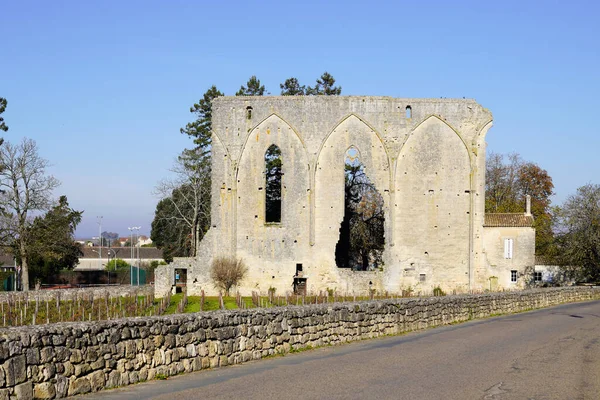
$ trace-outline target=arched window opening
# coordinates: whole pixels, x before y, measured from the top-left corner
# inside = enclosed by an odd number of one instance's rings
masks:
[[[251,106],[247,106],[249,107],[246,107],[246,118],[248,119],[252,119],[252,110],[253,110]]]
[[[406,118],[410,119],[411,117],[412,119],[412,109],[410,105],[409,104],[406,108]]]
[[[271,145],[267,150],[265,154],[265,205],[265,223],[281,223],[282,187],[282,162],[281,151],[277,145]]]
[[[355,147],[351,147],[346,151],[345,162],[345,183],[344,216],[340,228],[340,236],[335,251],[336,265],[341,268],[350,268],[354,270],[374,270],[382,266],[382,255],[385,244],[384,233],[384,221],[383,198],[365,172],[364,166],[360,161],[359,152]]]

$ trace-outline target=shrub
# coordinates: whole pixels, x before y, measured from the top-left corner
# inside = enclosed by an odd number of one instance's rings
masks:
[[[107,264],[105,268],[105,269],[109,271],[128,270],[130,267],[129,263],[128,263],[122,259],[111,259]]]
[[[243,260],[230,257],[217,257],[212,262],[210,274],[213,281],[216,287],[225,291],[226,295],[229,296],[229,292],[231,288],[239,283],[243,279],[247,272],[247,268]]]
[[[446,296],[446,293],[441,289],[442,288],[438,286],[433,289],[433,295],[436,296]]]

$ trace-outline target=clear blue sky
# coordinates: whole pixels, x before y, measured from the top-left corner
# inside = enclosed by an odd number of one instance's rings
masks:
[[[264,2],[242,1],[20,1],[0,0],[0,95],[10,102],[4,116],[10,128],[3,138],[14,143],[26,136],[37,141],[41,155],[53,162],[51,173],[63,182],[56,194],[66,194],[73,208],[86,211],[76,234],[80,237],[98,235],[96,216],[103,215],[103,229],[128,235],[127,226],[140,225],[148,235],[157,200],[151,193],[158,180],[167,176],[172,160],[192,142],[178,131],[193,118],[188,109],[213,84],[230,96],[252,75],[256,75],[272,94],[279,94],[279,83],[292,76],[309,85],[324,71],[332,73],[347,95],[377,95],[399,97],[472,97],[493,112],[495,121],[488,135],[489,150],[502,153],[515,152],[547,169],[554,180],[557,205],[584,183],[599,183],[600,125],[594,120],[600,108],[600,3],[593,1],[416,1]]]

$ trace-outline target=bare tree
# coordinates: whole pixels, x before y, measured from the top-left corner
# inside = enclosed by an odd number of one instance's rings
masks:
[[[225,291],[228,297],[231,288],[239,283],[243,279],[247,272],[247,268],[243,260],[230,257],[218,257],[213,260],[210,273],[216,287]]]
[[[559,250],[559,260],[565,267],[563,268],[570,276],[582,281],[591,282],[600,282],[600,184],[587,184],[577,189],[577,194],[569,196],[561,207],[557,210],[558,216],[556,223],[557,238]]]
[[[50,163],[39,155],[35,141],[25,138],[17,145],[7,142],[0,148],[0,163],[3,167],[0,171],[0,203],[2,207],[2,227],[5,235],[21,262],[21,280],[22,290],[29,290],[28,256],[26,242],[32,223],[32,218],[36,212],[49,210],[52,205],[52,193],[61,183],[51,175],[46,175],[46,170]]]
[[[171,206],[168,213],[157,213],[154,218],[159,218],[173,226],[185,226],[189,234],[191,249],[191,255],[195,257],[198,244],[207,230],[210,223],[211,168],[209,163],[192,151],[186,150],[176,161],[174,165],[170,170],[175,176],[171,179],[162,180],[156,187],[154,193],[161,198],[161,201],[167,201]]]

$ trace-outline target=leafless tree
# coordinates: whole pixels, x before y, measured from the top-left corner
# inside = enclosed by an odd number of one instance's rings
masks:
[[[3,235],[7,240],[4,244],[10,245],[14,250],[21,264],[21,278],[22,290],[29,291],[28,256],[26,243],[33,217],[38,212],[48,210],[52,205],[52,191],[61,184],[58,180],[52,176],[46,174],[46,170],[50,165],[48,161],[40,156],[35,141],[26,138],[16,145],[6,141],[0,148],[0,191],[0,205],[2,209],[2,227]]]
[[[228,297],[231,288],[239,283],[243,279],[247,272],[247,268],[243,260],[230,257],[218,257],[213,260],[210,273],[216,287],[225,291]]]
[[[163,200],[167,201],[172,205],[170,213],[164,213],[158,216],[173,226],[184,226],[188,230],[191,244],[192,256],[196,256],[198,244],[206,231],[210,222],[211,174],[210,163],[203,160],[193,152],[187,150],[178,158],[170,170],[173,174],[173,178],[161,180],[156,187],[154,193]]]

